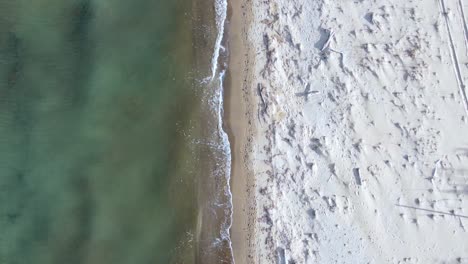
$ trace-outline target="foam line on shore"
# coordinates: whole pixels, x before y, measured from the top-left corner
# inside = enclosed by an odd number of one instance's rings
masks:
[[[226,179],[225,194],[227,198],[229,203],[225,209],[226,215],[228,216],[223,224],[221,231],[221,238],[228,241],[229,247],[232,263],[234,263],[232,243],[230,234],[230,230],[232,226],[233,218],[233,212],[232,205],[233,205],[231,188],[230,183],[231,171],[232,155],[231,150],[231,146],[228,135],[223,127],[224,101],[224,89],[223,84],[225,75],[225,71],[221,71],[219,78],[219,89],[218,110],[217,108],[219,129],[218,128],[219,135],[222,141],[222,145],[225,156],[225,175]]]
[[[226,185],[224,190],[224,194],[228,201],[228,203],[224,209],[226,218],[221,227],[220,235],[221,241],[227,241],[229,247],[229,251],[231,263],[234,263],[233,252],[230,231],[233,219],[232,200],[232,196],[230,184],[231,170],[231,164],[232,160],[231,155],[231,145],[227,134],[223,127],[224,99],[224,89],[223,84],[226,70],[223,70],[218,73],[220,53],[225,49],[222,45],[224,34],[225,36],[225,25],[227,17],[227,13],[228,5],[227,0],[215,0],[214,5],[216,14],[215,19],[217,34],[211,64],[211,74],[210,81],[213,82],[217,80],[220,84],[217,87],[216,109],[218,121],[218,130],[220,142],[224,155],[224,168],[223,173],[226,179]]]
[[[225,30],[225,24],[227,16],[227,0],[214,0],[215,13],[215,20],[217,33],[211,65],[211,76],[210,80],[214,80],[218,69],[218,61],[221,49],[223,49],[222,44],[223,37]]]

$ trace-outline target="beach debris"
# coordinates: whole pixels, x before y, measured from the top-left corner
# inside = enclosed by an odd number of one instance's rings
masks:
[[[278,255],[278,259],[277,263],[280,264],[286,264],[286,261],[285,252],[284,248],[279,247],[277,250]]]
[[[366,21],[367,20],[370,24],[374,24],[374,13],[372,12],[367,13],[364,17]]]
[[[260,98],[260,107],[258,111],[258,119],[261,120],[265,120],[265,116],[267,113],[268,106],[264,97],[263,92],[263,90],[266,88],[260,83],[258,83],[257,88],[257,94]]]
[[[308,98],[310,95],[319,93],[319,91],[313,90],[310,89],[310,84],[307,84],[307,85],[304,91],[302,92],[296,93],[296,96],[300,97],[304,97],[307,102]]]
[[[316,210],[312,209],[308,209],[310,210],[307,210],[307,213],[309,217],[313,220],[316,218]]]
[[[360,169],[358,168],[353,168],[353,174],[357,185],[360,186],[362,185],[362,180],[360,174]]]
[[[328,37],[327,41],[326,41],[321,49],[321,52],[323,52],[327,50],[330,46],[330,44],[335,34],[335,32],[334,31],[330,29],[329,31],[328,29],[329,33]]]

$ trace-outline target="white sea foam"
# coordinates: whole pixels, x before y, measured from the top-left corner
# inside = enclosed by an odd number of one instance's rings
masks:
[[[232,242],[230,236],[230,230],[232,226],[233,216],[232,203],[232,194],[230,185],[231,169],[232,156],[231,152],[231,148],[229,138],[226,132],[223,128],[223,124],[224,102],[224,89],[223,84],[225,73],[225,71],[221,71],[219,78],[219,84],[218,107],[217,111],[218,115],[218,131],[222,146],[225,157],[225,163],[224,172],[226,179],[225,194],[228,200],[228,204],[225,209],[227,217],[224,222],[221,231],[221,239],[228,241],[229,244],[232,263],[234,263],[233,253],[232,246]]]
[[[225,23],[227,16],[227,0],[214,0],[215,9],[216,15],[215,13],[216,24],[217,36],[215,42],[213,55],[211,65],[211,80],[215,79],[218,67],[218,61],[220,52],[223,48],[221,44],[223,39]]]

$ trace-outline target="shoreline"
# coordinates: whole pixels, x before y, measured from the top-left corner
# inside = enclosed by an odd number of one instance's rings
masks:
[[[224,127],[224,84],[227,60],[226,37],[227,27],[227,0],[204,1],[196,1],[199,5],[195,7],[197,15],[193,17],[201,26],[196,28],[195,35],[198,39],[198,45],[193,49],[205,51],[201,56],[196,57],[200,60],[198,64],[201,69],[199,83],[201,89],[204,115],[203,116],[202,138],[200,142],[201,149],[197,155],[204,157],[204,161],[198,173],[207,177],[200,177],[198,184],[198,197],[199,211],[197,216],[195,232],[197,244],[197,251],[196,263],[232,263],[232,250],[229,233],[232,220],[231,208],[232,204],[232,195],[230,191],[230,185],[231,157],[229,140]],[[223,163],[227,166],[219,166]]]
[[[251,19],[250,3],[246,0],[230,0],[228,9],[227,42],[229,53],[228,67],[224,87],[224,112],[225,130],[228,135],[231,147],[231,191],[233,199],[232,225],[230,231],[233,254],[235,263],[253,263],[254,249],[252,245],[254,232],[255,208],[251,203],[254,193],[254,180],[250,160],[251,145],[253,134],[253,128],[251,120],[251,103],[250,84],[252,67],[250,63],[251,53],[248,41],[248,29]]]

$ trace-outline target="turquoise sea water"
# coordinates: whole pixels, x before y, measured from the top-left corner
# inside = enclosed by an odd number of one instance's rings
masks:
[[[215,85],[200,80],[211,73],[210,57],[213,51],[216,28],[210,18],[214,18],[213,4],[208,1],[170,0],[35,0],[0,1],[0,263],[9,264],[94,263],[98,264],[181,263],[216,263],[216,258],[229,259],[227,242],[215,249],[206,247],[219,240],[221,227],[228,203],[225,192],[216,195],[216,189],[225,189],[226,178],[213,183],[213,178],[225,159],[222,148],[211,146],[222,141],[214,137],[218,125],[210,101]],[[218,203],[212,199],[220,199],[226,206],[220,210],[209,205]],[[214,216],[204,214],[214,211]],[[200,196],[202,188],[206,193]]]

